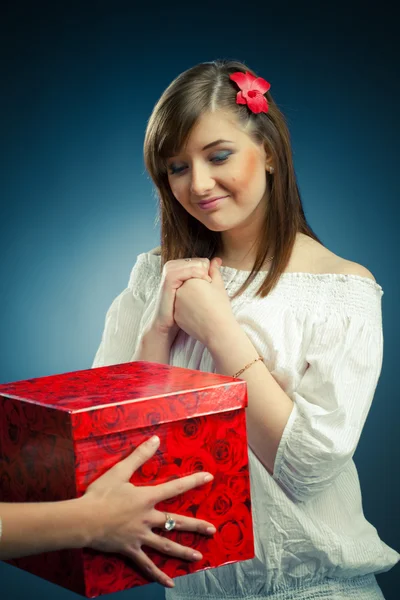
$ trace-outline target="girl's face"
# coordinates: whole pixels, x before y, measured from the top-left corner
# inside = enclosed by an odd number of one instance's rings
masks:
[[[266,167],[268,163],[264,146],[255,142],[238,124],[234,115],[226,112],[216,111],[204,114],[192,130],[186,145],[177,156],[170,157],[167,161],[169,185],[177,201],[195,218],[201,222],[210,230],[223,232],[246,226],[259,226],[266,210],[267,198]]]

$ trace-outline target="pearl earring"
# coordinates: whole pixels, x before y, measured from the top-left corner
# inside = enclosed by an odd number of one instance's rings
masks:
[[[274,173],[274,168],[271,166],[269,166],[268,169],[269,173],[272,174]]]

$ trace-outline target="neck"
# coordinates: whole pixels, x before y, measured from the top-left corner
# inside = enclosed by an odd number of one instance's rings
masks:
[[[245,268],[241,265],[246,265],[253,264],[257,253],[257,235],[255,235],[254,228],[250,228],[247,232],[242,230],[240,233],[232,231],[233,230],[221,232],[221,249],[219,255],[222,259],[225,266],[233,266],[236,268]]]
[[[232,266],[238,269],[248,270],[249,266],[252,268],[257,254],[259,240],[264,228],[262,224],[265,218],[265,202],[260,202],[256,208],[244,222],[234,228],[221,232],[221,247],[218,255],[222,258],[224,266]]]

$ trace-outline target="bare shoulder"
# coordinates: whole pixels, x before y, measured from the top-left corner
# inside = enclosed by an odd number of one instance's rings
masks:
[[[366,278],[376,281],[373,275],[367,268],[360,264],[338,257],[337,258],[337,262],[331,266],[334,268],[333,273],[343,274],[348,275],[355,275]]]
[[[161,254],[161,246],[157,246],[159,247],[154,248],[148,252],[149,254],[154,255],[160,256]]]
[[[332,274],[355,275],[376,281],[374,277],[368,269],[357,263],[340,257],[318,242],[309,237],[302,234],[298,234],[293,252],[287,271],[295,271],[312,273],[317,274]]]

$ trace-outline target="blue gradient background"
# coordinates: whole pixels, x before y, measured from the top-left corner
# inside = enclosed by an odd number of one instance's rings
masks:
[[[307,216],[324,243],[336,253],[368,266],[384,289],[383,307],[385,340],[384,364],[376,395],[355,457],[362,483],[364,510],[386,543],[399,549],[399,399],[398,384],[399,294],[397,234],[399,99],[395,18],[381,2],[377,13],[364,4],[335,2],[334,7],[292,6],[250,8],[249,3],[170,3],[159,9],[149,3],[135,9],[128,3],[84,2],[78,5],[12,2],[3,4],[0,26],[2,44],[0,117],[1,161],[0,193],[1,209],[0,381],[4,382],[89,367],[100,340],[105,313],[113,298],[124,288],[137,254],[158,244],[159,229],[155,224],[156,200],[142,162],[142,142],[147,119],[156,100],[173,77],[195,63],[216,58],[242,59],[272,83],[273,96],[287,116],[292,135],[295,163]],[[38,599],[71,600],[79,596],[0,563],[0,596],[6,600]],[[163,590],[156,584],[106,597],[123,600],[162,599]],[[399,566],[378,578],[387,599],[398,599],[399,571]]]

